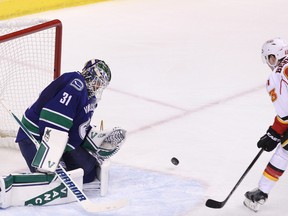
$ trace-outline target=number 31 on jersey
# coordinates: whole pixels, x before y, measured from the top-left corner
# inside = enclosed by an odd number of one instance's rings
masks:
[[[64,96],[60,99],[60,103],[65,104],[63,105],[68,106],[69,103],[72,97],[72,95],[67,94],[69,93],[64,92],[63,95]]]

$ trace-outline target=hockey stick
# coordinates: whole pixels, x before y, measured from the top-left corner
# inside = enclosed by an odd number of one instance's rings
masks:
[[[127,200],[121,200],[108,203],[92,203],[85,194],[77,185],[74,181],[67,173],[61,164],[59,164],[55,172],[55,173],[63,183],[74,196],[76,199],[84,209],[88,212],[96,213],[99,212],[114,210],[121,208],[127,205]],[[39,147],[39,143],[38,142],[27,129],[25,126],[17,117],[11,110],[7,109],[5,105],[0,101],[1,105],[6,109],[8,113],[12,116],[32,142],[34,143],[37,148]]]
[[[236,184],[227,197],[224,201],[220,202],[212,199],[208,199],[205,204],[207,207],[214,208],[218,209],[223,207],[226,203],[233,193],[237,188],[247,174],[253,166],[260,156],[262,154],[263,150],[262,148],[259,152],[248,167]]]

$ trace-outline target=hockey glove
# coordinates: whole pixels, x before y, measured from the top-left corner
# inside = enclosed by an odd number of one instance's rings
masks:
[[[94,155],[100,164],[105,160],[103,159],[107,159],[116,154],[124,142],[126,138],[126,130],[123,129],[119,127],[115,127],[111,130],[99,131],[96,127],[92,127],[82,144],[82,146],[86,149],[93,155]]]
[[[278,144],[281,140],[280,141],[281,136],[275,131],[273,130],[271,126],[270,126],[265,135],[261,137],[257,144],[257,147],[260,148],[264,149],[265,151],[269,152],[275,149]]]

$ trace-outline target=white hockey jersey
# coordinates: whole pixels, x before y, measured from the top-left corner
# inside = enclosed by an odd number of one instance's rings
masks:
[[[288,57],[287,57],[276,67],[270,75],[267,81],[266,86],[267,91],[270,96],[271,100],[272,101],[277,115],[273,126],[279,134],[283,134],[285,132],[284,130],[288,129]],[[278,126],[274,125],[277,124]],[[280,125],[281,129],[279,127]]]

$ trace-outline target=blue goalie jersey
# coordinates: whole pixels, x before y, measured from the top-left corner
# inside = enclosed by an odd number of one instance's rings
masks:
[[[63,74],[55,80],[42,91],[39,97],[33,105],[26,110],[23,116],[22,121],[26,127],[37,140],[41,140],[45,127],[51,127],[68,133],[69,137],[66,150],[71,150],[79,146],[82,142],[90,128],[90,121],[94,112],[94,110],[97,106],[97,101],[95,95],[88,100],[88,93],[83,76],[78,72],[71,72]],[[17,142],[28,138],[21,128],[19,130],[16,139]]]

